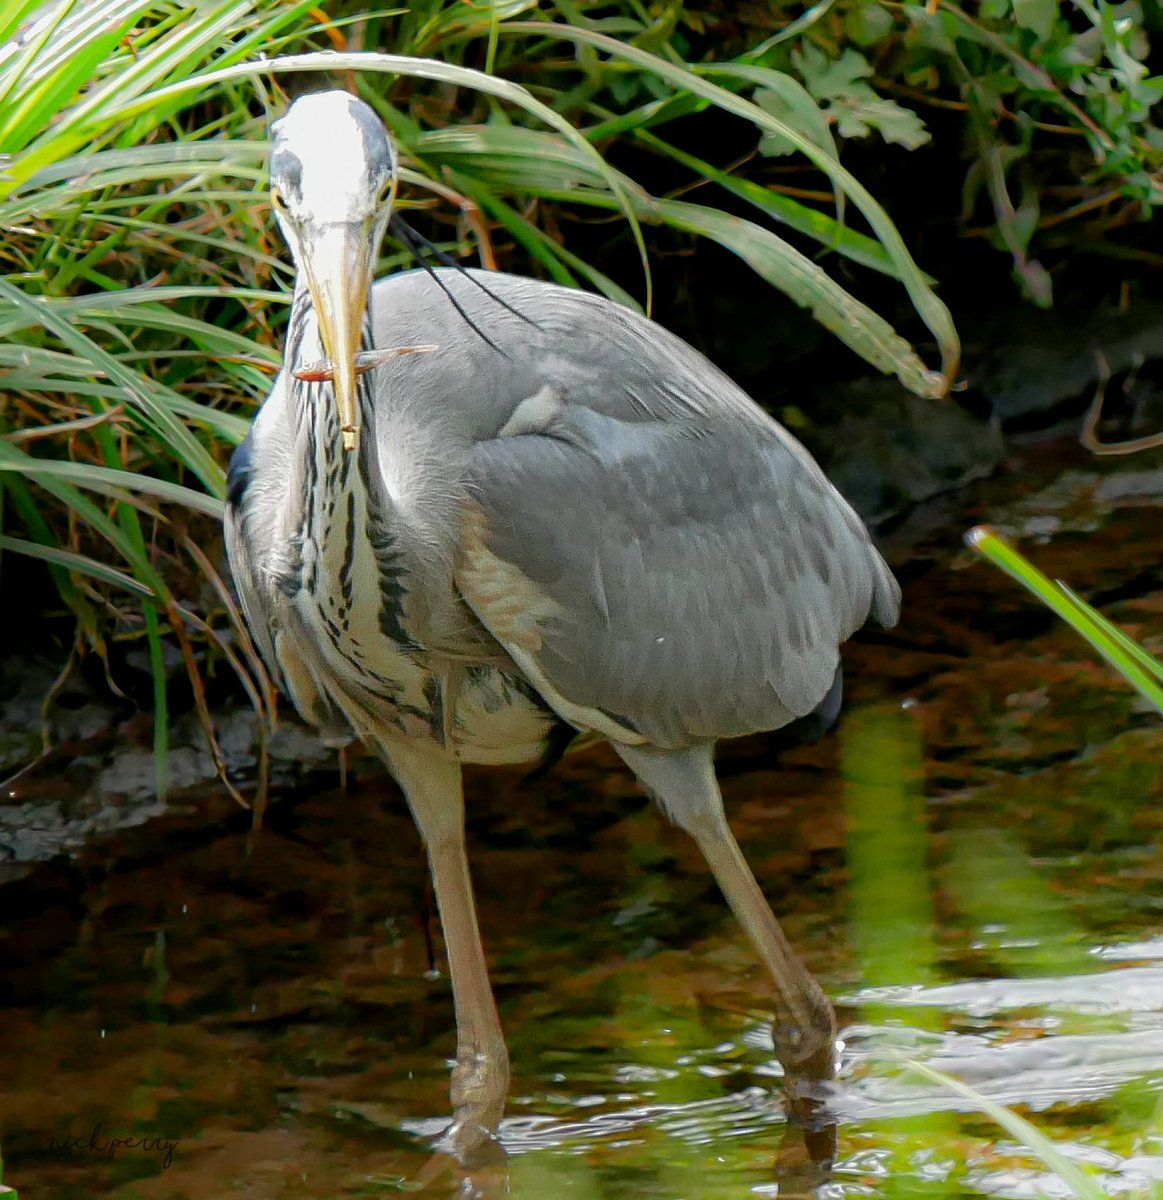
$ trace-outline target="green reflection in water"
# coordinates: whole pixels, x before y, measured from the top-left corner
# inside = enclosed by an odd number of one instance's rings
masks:
[[[937,982],[935,928],[929,865],[929,833],[925,808],[923,754],[916,722],[902,709],[879,705],[854,712],[843,727],[842,765],[847,826],[847,849],[850,877],[850,937],[865,986],[925,986]],[[951,1113],[937,1111],[901,1118],[867,1121],[860,1130],[860,1157],[875,1174],[877,1194],[890,1198],[948,1195],[958,1191],[949,1149],[955,1144],[956,1120]],[[943,1016],[938,1009],[909,1009],[907,1030],[895,1009],[875,1002],[865,1005],[865,1019],[887,1027],[882,1036],[884,1056],[873,1059],[873,1070],[899,1076],[905,1071],[904,1048],[914,1038],[913,1029],[936,1030]],[[905,1031],[903,1046],[893,1048],[892,1028]]]
[[[1031,862],[1014,835],[995,827],[951,830],[948,873],[950,891],[961,914],[970,922],[976,945],[1006,971],[1019,975],[1072,975],[1093,972],[1097,965],[1071,910]]]
[[[855,712],[842,729],[848,859],[851,883],[849,928],[864,982],[872,986],[931,983],[934,979],[933,908],[929,883],[927,823],[924,808],[922,754],[915,723],[900,709],[877,707]]]

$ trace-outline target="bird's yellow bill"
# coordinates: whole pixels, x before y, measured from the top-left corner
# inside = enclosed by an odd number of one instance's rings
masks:
[[[356,449],[359,435],[359,408],[357,386],[357,362],[373,267],[373,242],[368,231],[355,224],[337,224],[321,228],[304,248],[304,268],[316,314],[324,352],[329,362],[344,448],[349,451]]]

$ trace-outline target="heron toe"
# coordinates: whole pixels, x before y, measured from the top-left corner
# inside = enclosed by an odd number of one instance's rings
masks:
[[[818,1009],[812,1012],[812,1023],[807,1026],[778,1021],[773,1025],[772,1034],[776,1056],[790,1076],[809,1081],[826,1081],[835,1077],[837,1053],[835,1017],[831,1005]]]
[[[439,1139],[438,1148],[454,1157],[463,1167],[480,1166],[503,1160],[505,1153],[497,1137],[509,1085],[509,1070],[507,1053],[502,1041],[485,1049],[460,1052],[452,1072],[450,1096],[454,1110],[454,1121]]]

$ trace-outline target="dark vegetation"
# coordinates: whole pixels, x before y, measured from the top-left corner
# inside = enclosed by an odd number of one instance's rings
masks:
[[[1161,263],[1149,223],[1159,192],[1163,136],[1153,115],[1163,84],[1146,66],[1161,21],[1158,3],[1097,4],[1044,0],[776,3],[419,2],[373,12],[346,1],[220,0],[195,7],[149,0],[22,0],[0,17],[0,223],[5,231],[0,283],[0,546],[5,594],[77,663],[153,714],[161,748],[173,706],[208,710],[218,692],[243,686],[262,715],[274,701],[221,577],[217,519],[226,463],[276,370],[289,276],[263,188],[266,126],[291,94],[310,87],[345,82],[376,104],[404,147],[403,209],[409,221],[453,257],[597,289],[653,310],[783,415],[808,426],[818,417],[803,399],[807,385],[859,374],[871,363],[922,394],[937,395],[960,370],[954,327],[909,254],[959,316],[1013,301],[1134,304]],[[303,61],[277,74],[256,60],[323,50],[411,55],[445,64],[419,73],[385,60]],[[383,270],[410,265],[406,249],[390,244]],[[857,353],[833,354],[835,332]]]

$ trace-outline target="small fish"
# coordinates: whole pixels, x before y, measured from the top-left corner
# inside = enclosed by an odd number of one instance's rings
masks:
[[[358,376],[397,358],[413,354],[435,352],[440,348],[434,344],[360,351],[356,356],[355,371]],[[331,382],[334,377],[334,365],[331,360],[326,359],[305,364],[292,371],[293,377],[303,382],[316,383]]]

